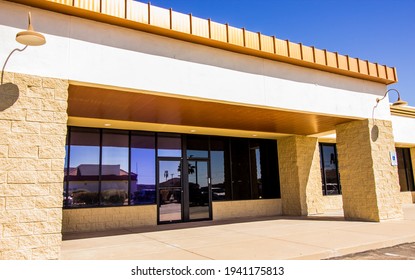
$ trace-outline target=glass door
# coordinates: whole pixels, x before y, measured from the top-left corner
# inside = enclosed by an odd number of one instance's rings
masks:
[[[159,223],[167,222],[182,221],[183,217],[182,214],[183,212],[182,207],[183,193],[181,173],[181,159],[164,159],[158,161],[158,193],[159,199],[158,203],[159,209]]]
[[[209,166],[207,160],[188,160],[188,199],[188,212],[189,220],[210,219],[210,191]]]

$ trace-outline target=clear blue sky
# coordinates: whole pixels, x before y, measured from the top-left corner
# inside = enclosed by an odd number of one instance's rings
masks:
[[[415,0],[152,0],[150,4],[165,8],[171,8],[175,11],[183,13],[191,13],[195,16],[212,20],[221,23],[228,23],[233,26],[265,34],[319,48],[383,64],[397,68],[399,82],[388,87],[397,89],[401,94],[402,99],[408,101],[411,106],[415,106]],[[397,99],[395,94],[391,99]]]

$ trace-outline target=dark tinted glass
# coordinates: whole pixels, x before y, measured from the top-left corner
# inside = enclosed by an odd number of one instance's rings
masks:
[[[338,173],[337,158],[336,148],[334,144],[320,144],[320,159],[322,176],[323,194],[326,195],[332,195],[341,194],[341,189],[340,189]]]
[[[130,204],[134,205],[145,204],[153,204],[156,200],[156,184],[155,145],[155,135],[152,133],[141,133],[139,134],[132,134],[131,139],[131,171]]]
[[[400,187],[401,187],[401,191],[414,191],[414,181],[412,169],[411,158],[410,149],[408,148],[396,148],[398,163],[398,171]]]
[[[262,176],[261,167],[260,148],[260,144],[258,141],[252,140],[250,143],[250,150],[249,148],[250,156],[250,163],[252,186],[252,198],[254,199],[263,198],[263,191]]]
[[[280,194],[279,175],[278,162],[277,141],[273,140],[259,140],[260,147],[260,151],[261,177],[261,192],[262,198],[279,198]]]
[[[161,157],[182,157],[181,137],[180,135],[172,134],[159,134],[157,140],[158,156]]]
[[[212,200],[216,201],[219,200],[227,200],[231,199],[230,171],[229,152],[229,146],[228,139],[220,138],[211,138],[210,144],[211,146],[210,160],[211,164],[211,178],[212,196]]]
[[[251,198],[250,174],[249,139],[242,139],[232,138],[231,141],[231,159],[232,181],[232,200],[242,200]]]
[[[122,205],[128,205],[129,167],[129,137],[128,132],[115,130],[104,130],[102,137],[102,154],[101,177],[101,204],[105,206]]]
[[[66,207],[80,207],[95,206],[99,204],[99,198],[98,194],[99,188],[99,173],[100,151],[100,131],[97,129],[72,128],[70,135],[70,152],[68,176],[68,197],[66,203]]]
[[[208,169],[208,161],[197,160],[195,161],[188,161],[189,168],[188,175],[189,202],[189,216],[190,220],[205,219],[209,218],[209,192]]]
[[[189,159],[196,158],[208,158],[209,154],[208,152],[209,150],[209,139],[208,137],[196,136],[188,136],[187,139],[187,156]]]
[[[160,199],[159,208],[159,221],[162,222],[175,221],[182,220],[182,188],[180,167],[181,163],[179,160],[159,160],[159,201]]]

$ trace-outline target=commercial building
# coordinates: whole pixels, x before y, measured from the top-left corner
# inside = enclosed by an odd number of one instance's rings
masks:
[[[47,0],[0,1],[0,56],[3,61],[16,46],[15,34],[26,27],[27,12],[31,12],[35,29],[45,35],[47,43],[40,47],[33,47],[14,55],[7,65],[0,94],[0,259],[55,259],[59,257],[62,233],[94,231],[167,223],[254,216],[311,215],[342,208],[346,219],[378,222],[402,218],[402,203],[414,203],[415,132],[415,107],[389,105],[388,99],[377,101],[386,95],[388,85],[398,82],[396,70],[388,66],[299,44],[130,0]]]

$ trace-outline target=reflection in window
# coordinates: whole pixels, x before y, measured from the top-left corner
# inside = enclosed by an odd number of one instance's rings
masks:
[[[209,138],[207,137],[195,136],[188,136],[187,139],[187,157],[188,159],[197,158],[208,158],[209,154]]]
[[[98,194],[99,190],[99,172],[100,150],[100,135],[98,129],[92,129],[72,128],[70,135],[70,150],[69,167],[66,173],[67,175],[68,186],[65,195],[65,205],[69,207],[78,207],[95,206],[99,204],[99,198]]]
[[[229,153],[229,145],[227,139],[217,138],[211,138],[211,150],[210,154],[211,170],[211,179],[212,199],[213,201],[222,200],[231,200],[230,170]]]
[[[411,156],[410,149],[408,148],[396,148],[398,163],[398,169],[399,181],[401,189],[402,192],[407,191],[415,191],[414,186],[414,180],[411,161]]]
[[[320,162],[322,178],[322,187],[323,195],[334,195],[341,194],[341,187],[339,181],[338,169],[337,158],[337,153],[335,144],[330,144],[320,143]]]
[[[237,200],[251,199],[250,170],[249,140],[240,138],[232,138],[231,141],[231,159],[232,181],[232,199]]]
[[[262,190],[262,180],[261,171],[260,152],[260,148],[259,143],[256,143],[256,141],[251,141],[250,146],[250,158],[251,162],[250,166],[251,170],[252,186],[252,198],[254,199],[261,198],[263,197]]]
[[[101,189],[100,187],[101,203],[103,206],[124,205],[128,205],[128,196],[129,168],[128,157],[129,137],[128,132],[124,131],[110,130],[104,130],[102,137],[102,154],[101,177]]]
[[[158,156],[161,157],[181,157],[182,155],[181,139],[180,135],[172,134],[160,134],[157,138]]]
[[[154,133],[134,133],[131,137],[131,176],[130,199],[130,205],[151,204],[156,202],[156,181],[155,174],[156,176],[155,161],[155,137]]]

